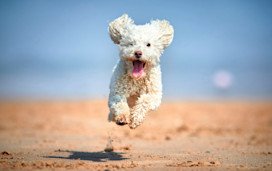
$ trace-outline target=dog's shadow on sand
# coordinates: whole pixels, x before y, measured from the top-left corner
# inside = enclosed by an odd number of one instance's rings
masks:
[[[129,159],[124,157],[121,155],[126,153],[107,152],[102,151],[96,152],[84,152],[76,151],[62,150],[58,150],[58,152],[63,153],[67,152],[71,154],[67,157],[59,156],[43,156],[46,158],[51,158],[68,159],[74,159],[87,160],[97,162],[105,162],[108,160],[113,160],[119,161],[117,160],[122,160]]]

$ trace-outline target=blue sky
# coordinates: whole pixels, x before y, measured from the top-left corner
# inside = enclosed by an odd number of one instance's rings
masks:
[[[111,42],[107,30],[109,22],[126,13],[138,24],[144,24],[153,19],[166,19],[174,26],[175,34],[173,42],[166,50],[161,59],[163,74],[164,94],[169,97],[184,99],[198,99],[203,97],[214,98],[272,98],[272,92],[272,9],[272,1],[242,0],[210,0],[204,1],[198,0],[184,1],[180,0],[172,1],[109,1],[61,0],[55,1],[27,0],[8,1],[0,0],[0,82],[0,97],[21,97],[54,98],[58,97],[69,98],[78,98],[82,97],[89,98],[96,96],[103,97],[107,96],[109,80],[112,68],[118,59],[118,46]],[[212,81],[213,75],[222,70],[226,71],[233,77],[233,84],[228,88],[223,90],[215,86]],[[91,78],[101,78],[94,82]],[[56,80],[51,83],[50,79]]]

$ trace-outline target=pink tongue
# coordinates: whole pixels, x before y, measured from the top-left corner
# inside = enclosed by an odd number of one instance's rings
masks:
[[[143,62],[139,61],[134,61],[134,67],[132,72],[134,77],[137,78],[141,77],[144,71],[143,64]]]

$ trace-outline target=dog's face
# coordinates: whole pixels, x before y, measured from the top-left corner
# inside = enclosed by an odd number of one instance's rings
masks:
[[[135,25],[131,19],[125,14],[119,18],[110,23],[109,30],[110,35],[115,44],[119,44],[120,50],[120,55],[121,59],[125,61],[129,71],[135,79],[145,76],[151,67],[156,65],[160,62],[160,57],[164,49],[172,42],[173,36],[174,31],[172,26],[168,22],[164,20],[162,21],[156,20],[144,25]]]

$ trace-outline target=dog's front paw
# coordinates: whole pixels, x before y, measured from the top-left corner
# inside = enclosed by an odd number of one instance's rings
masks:
[[[129,125],[130,129],[135,129],[138,125],[139,127],[139,125],[133,122],[132,121]]]
[[[134,129],[143,123],[145,116],[145,112],[137,110],[134,109],[131,114],[130,119],[129,127],[132,129]]]
[[[125,125],[129,123],[129,117],[126,115],[118,115],[118,117],[115,117],[115,120],[116,124],[121,126]]]
[[[136,128],[140,125],[142,124],[143,120],[143,118],[137,118],[139,117],[135,118],[131,118],[130,121],[129,126],[131,129],[135,129]]]

